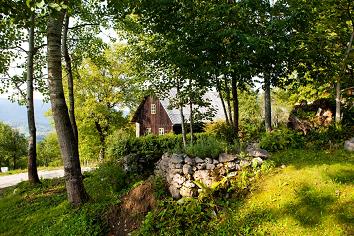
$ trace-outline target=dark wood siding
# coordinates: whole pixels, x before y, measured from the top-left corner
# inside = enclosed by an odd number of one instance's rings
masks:
[[[173,125],[165,110],[161,104],[159,100],[159,99],[150,96],[148,97],[147,97],[143,105],[139,111],[138,112],[137,120],[140,125],[140,135],[144,135],[146,133],[147,129],[147,128],[151,128],[151,132],[154,134],[158,135],[159,133],[159,128],[164,128],[164,132],[166,133],[174,131],[173,130]],[[156,114],[151,114],[151,107],[152,103],[156,105]]]

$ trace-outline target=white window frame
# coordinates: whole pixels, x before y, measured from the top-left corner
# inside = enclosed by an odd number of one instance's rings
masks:
[[[146,128],[146,134],[151,134],[152,129],[150,128]]]
[[[164,128],[159,128],[159,135],[164,135],[165,133],[165,132]]]
[[[156,114],[156,104],[151,104],[151,114]]]

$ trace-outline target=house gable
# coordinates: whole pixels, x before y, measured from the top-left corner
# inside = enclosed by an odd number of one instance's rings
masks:
[[[140,105],[137,110],[132,119],[132,122],[140,123],[140,135],[144,135],[149,131],[153,134],[157,135],[162,132],[162,128],[164,133],[173,132],[173,125],[165,109],[162,105],[160,101],[157,97],[149,96],[144,98],[144,101]],[[153,113],[152,111],[153,108]]]

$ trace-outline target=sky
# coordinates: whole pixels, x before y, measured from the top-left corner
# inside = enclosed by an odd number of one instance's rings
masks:
[[[22,56],[11,63],[9,73],[12,76],[23,73],[21,69],[17,68],[17,65],[23,64],[25,61],[25,55],[24,52]],[[101,30],[102,30],[100,34],[98,36],[106,43],[111,43],[110,37],[113,37],[117,39],[118,37],[116,33],[113,29],[106,29],[102,28]],[[0,98],[7,98],[16,92],[16,88],[10,88],[8,92],[6,93],[0,94]],[[40,92],[36,91],[34,93],[34,99],[39,100],[43,100],[43,96]],[[22,48],[26,49],[28,48],[28,44],[29,43],[25,42],[21,45]],[[24,90],[26,85],[25,84],[22,87]],[[48,69],[44,69],[45,71]],[[43,73],[46,74],[48,73]]]

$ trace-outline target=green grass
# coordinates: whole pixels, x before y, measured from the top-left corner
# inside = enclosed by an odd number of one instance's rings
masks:
[[[289,150],[276,153],[271,158],[276,167],[266,173],[259,175],[252,183],[251,191],[246,197],[222,198],[212,198],[201,201],[192,200],[181,203],[167,199],[161,202],[159,208],[149,213],[140,232],[143,235],[280,235],[354,235],[354,154],[340,150],[322,151],[300,150]],[[90,201],[80,208],[72,208],[67,201],[63,179],[43,180],[42,185],[33,187],[26,183],[22,183],[15,187],[9,188],[0,193],[0,235],[107,235],[108,227],[105,218],[106,211],[111,205],[119,203],[121,195],[136,183],[131,181],[129,187],[120,168],[109,163],[86,175],[85,186],[91,197]]]
[[[145,235],[153,234],[174,235],[312,235],[354,235],[354,154],[339,150],[329,151],[289,150],[274,154],[272,160],[276,167],[266,174],[262,174],[253,184],[251,191],[245,198],[221,198],[211,203],[200,202],[197,209],[194,202],[181,205],[165,202],[162,208],[149,215],[140,234]],[[178,211],[183,207],[187,213]],[[193,220],[202,218],[201,213],[205,219],[195,221]]]
[[[218,226],[217,234],[227,232],[236,234],[277,235],[354,235],[354,154],[342,151],[310,151],[294,150],[281,152],[274,155],[273,159],[278,166],[284,164],[286,168],[278,168],[258,181],[258,187],[241,203],[232,204],[222,217],[226,220]]]
[[[105,212],[111,205],[119,203],[120,196],[132,185],[125,185],[125,176],[119,167],[109,164],[90,173],[86,173],[84,181],[86,189],[90,196],[90,200],[80,208],[73,208],[68,202],[63,178],[48,180],[42,180],[42,185],[32,186],[27,182],[23,182],[16,186],[5,189],[0,194],[0,235],[102,235],[106,235],[109,231],[105,217]]]

